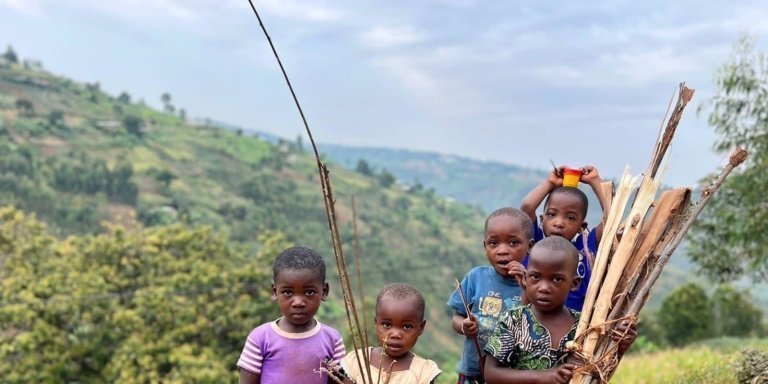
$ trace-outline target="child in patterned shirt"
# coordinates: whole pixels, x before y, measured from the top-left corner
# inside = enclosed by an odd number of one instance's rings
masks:
[[[580,252],[564,237],[550,236],[536,243],[530,251],[529,265],[522,284],[529,304],[509,309],[500,319],[485,348],[487,355],[484,373],[486,383],[492,384],[511,383],[568,383],[576,367],[572,364],[563,364],[567,356],[566,342],[574,340],[580,313],[564,305],[570,291],[578,287],[579,279],[576,272]],[[635,327],[628,327],[625,321],[616,330],[626,334],[625,338],[615,334],[613,338],[619,342],[619,354],[623,354],[636,338]]]

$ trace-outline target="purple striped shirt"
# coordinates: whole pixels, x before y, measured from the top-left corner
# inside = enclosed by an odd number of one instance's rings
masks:
[[[238,367],[259,375],[261,384],[282,384],[287,383],[326,384],[328,379],[326,374],[317,373],[322,361],[326,358],[339,363],[346,353],[342,338],[338,331],[319,322],[313,329],[302,333],[289,333],[279,328],[276,320],[259,326],[250,333],[237,363]]]

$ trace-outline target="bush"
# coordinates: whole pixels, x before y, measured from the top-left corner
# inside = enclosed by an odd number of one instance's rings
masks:
[[[742,351],[738,359],[734,364],[737,378],[739,383],[748,384],[759,383],[763,384],[768,383],[768,352],[757,350],[749,349]]]

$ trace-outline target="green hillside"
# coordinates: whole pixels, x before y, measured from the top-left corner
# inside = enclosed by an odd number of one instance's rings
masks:
[[[254,250],[261,248],[258,237],[280,232],[289,242],[316,248],[331,262],[332,254],[315,162],[297,143],[283,141],[275,144],[235,131],[188,123],[168,104],[164,113],[132,101],[129,95],[112,96],[100,90],[98,83],[86,84],[54,75],[39,68],[0,64],[0,204],[11,204],[35,215],[48,224],[49,231],[60,236],[102,233],[103,222],[115,222],[130,226],[153,226],[182,222],[189,226],[210,225],[229,234],[230,239]],[[443,199],[430,190],[403,187],[385,173],[374,173],[368,176],[331,164],[331,175],[343,239],[347,247],[347,257],[351,257],[352,223],[351,196],[356,195],[366,295],[370,299],[384,282],[407,281],[419,287],[427,296],[430,326],[419,346],[431,357],[443,363],[458,356],[458,343],[449,334],[448,318],[444,305],[454,278],[460,278],[472,265],[485,262],[481,245],[483,214],[482,210]],[[337,297],[325,304],[324,319],[345,329],[342,322],[343,307]],[[243,337],[254,324],[243,324]],[[329,277],[332,286],[338,285],[334,272]],[[270,281],[263,281],[266,290]]]
[[[360,159],[364,160],[375,168],[388,170],[405,183],[410,184],[420,183],[429,188],[434,188],[437,193],[464,203],[481,207],[488,213],[500,207],[519,204],[523,197],[546,176],[546,171],[537,170],[496,162],[475,160],[458,156],[419,151],[368,147],[353,147],[334,145],[323,145],[323,152],[331,159],[351,169],[355,169]]]

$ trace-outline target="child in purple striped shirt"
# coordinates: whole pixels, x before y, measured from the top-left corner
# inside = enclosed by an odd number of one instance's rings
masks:
[[[320,368],[327,360],[337,364],[346,355],[342,337],[338,331],[317,321],[314,317],[322,301],[326,299],[329,289],[325,276],[325,262],[312,248],[294,247],[285,250],[278,255],[273,266],[273,282],[272,286],[273,298],[278,303],[282,316],[275,321],[263,324],[250,332],[237,364],[240,369],[240,383],[257,384],[278,384],[291,383],[324,384],[331,382],[326,373],[321,372]]]

